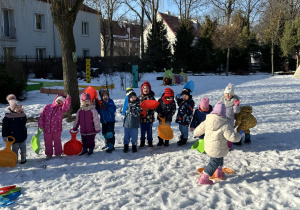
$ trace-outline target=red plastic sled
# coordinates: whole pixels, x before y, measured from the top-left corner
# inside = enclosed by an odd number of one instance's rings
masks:
[[[86,93],[90,93],[88,94],[91,96],[91,100],[93,103],[95,98],[98,99],[98,94],[96,90],[96,89],[91,86],[88,86],[85,90],[84,92]]]
[[[158,101],[154,100],[144,100],[140,105],[140,107],[144,110],[141,112],[141,116],[146,117],[146,109],[156,109],[159,105],[160,103]]]
[[[82,144],[78,139],[77,141],[76,136],[79,131],[78,129],[76,133],[72,133],[71,130],[73,129],[70,129],[70,133],[72,137],[70,138],[72,139],[64,144],[64,148],[63,150],[64,154],[69,155],[67,156],[77,155],[81,153],[82,149]]]
[[[0,195],[7,193],[7,192],[16,188],[16,185],[11,185],[13,186],[8,186],[0,188]]]

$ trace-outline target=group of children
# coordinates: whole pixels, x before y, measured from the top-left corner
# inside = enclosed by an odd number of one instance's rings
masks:
[[[223,162],[223,158],[232,147],[231,141],[240,145],[245,130],[246,134],[245,143],[250,143],[250,128],[256,126],[256,120],[251,114],[252,110],[252,106],[239,107],[240,98],[234,94],[233,85],[230,84],[225,88],[224,95],[216,105],[212,108],[207,97],[202,98],[199,107],[194,111],[195,102],[193,100],[190,89],[184,88],[181,93],[174,96],[174,91],[170,88],[165,88],[164,92],[159,100],[159,106],[155,109],[147,109],[145,114],[141,114],[141,110],[140,104],[146,100],[155,100],[155,95],[151,88],[150,82],[146,81],[141,86],[141,95],[137,96],[133,89],[129,89],[125,92],[128,98],[128,104],[125,113],[123,125],[124,129],[124,153],[129,152],[129,144],[131,141],[132,147],[132,152],[137,152],[138,129],[140,128],[140,148],[144,147],[147,139],[148,146],[153,148],[153,140],[152,127],[155,120],[155,112],[157,112],[157,118],[161,125],[161,118],[164,118],[167,124],[171,125],[172,119],[176,111],[176,101],[178,106],[178,110],[175,122],[179,124],[179,129],[181,134],[177,143],[180,146],[187,144],[189,130],[194,132],[194,136],[205,139],[205,151],[211,158],[209,163],[200,179],[200,184],[212,184],[209,178],[216,171],[215,175],[221,177],[225,175],[222,171]],[[72,131],[76,133],[79,127],[83,146],[80,156],[85,154],[89,155],[93,154],[95,145],[95,135],[101,131],[100,122],[102,125],[102,135],[105,140],[105,146],[101,149],[106,149],[106,153],[112,153],[115,149],[115,131],[114,133],[116,107],[113,100],[109,96],[109,90],[99,90],[100,100],[91,98],[90,93],[82,93],[80,99],[80,108],[77,112]],[[71,101],[71,96],[57,95],[51,104],[46,105],[40,115],[38,126],[44,133],[46,160],[51,159],[53,155],[53,146],[55,155],[59,157],[63,154],[61,138],[63,114],[70,109]],[[26,122],[27,119],[21,105],[13,94],[6,97],[9,104],[3,122],[2,136],[5,141],[8,136],[12,136],[16,139],[13,145],[13,151],[17,154],[19,148],[21,151],[21,163],[26,163],[26,148],[25,141],[27,137]],[[158,136],[158,142],[157,146],[169,146],[169,140],[165,140]],[[239,133],[233,132],[236,127]],[[243,110],[242,114],[238,115]]]

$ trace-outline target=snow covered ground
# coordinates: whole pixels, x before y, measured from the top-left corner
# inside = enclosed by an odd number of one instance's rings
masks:
[[[0,186],[15,185],[22,187],[22,194],[16,201],[14,205],[9,206],[10,209],[300,209],[300,146],[299,142],[300,130],[300,80],[293,79],[289,76],[274,76],[259,74],[247,76],[219,76],[215,75],[201,76],[189,76],[195,83],[194,100],[198,106],[202,97],[208,96],[212,106],[219,100],[226,85],[230,82],[235,84],[235,93],[242,98],[241,105],[245,104],[253,106],[254,114],[258,122],[258,126],[251,130],[251,145],[234,146],[231,152],[224,158],[224,166],[235,170],[234,174],[228,175],[226,179],[211,186],[201,186],[198,182],[200,175],[196,170],[201,167],[205,167],[209,160],[208,156],[190,149],[195,140],[190,132],[187,147],[178,147],[176,143],[177,138],[180,134],[177,123],[172,123],[175,138],[171,140],[168,148],[160,148],[156,147],[157,139],[157,121],[153,125],[154,149],[141,149],[136,153],[123,154],[123,133],[121,109],[125,98],[125,94],[120,85],[120,75],[111,79],[117,87],[110,92],[110,96],[115,102],[117,107],[116,120],[116,151],[111,154],[106,153],[100,149],[104,144],[102,136],[97,135],[95,153],[91,156],[64,156],[60,159],[45,160],[44,145],[42,140],[40,155],[36,155],[31,148],[30,141],[32,137],[37,131],[37,122],[28,123],[27,155],[28,161],[24,166],[19,164],[14,168],[0,168]],[[54,95],[41,94],[37,91],[30,91],[27,100],[22,102],[26,113],[29,117],[38,117],[44,106],[52,102]],[[160,86],[162,82],[155,79],[163,73],[153,73],[145,75],[139,85],[146,80],[150,82],[158,100],[166,87]],[[69,130],[73,125],[64,120],[62,138],[63,143],[67,142],[70,138]],[[97,80],[93,80],[94,84],[103,85],[106,77],[101,77]],[[183,85],[171,86],[175,93],[180,93]],[[0,104],[0,118],[4,118],[4,108],[8,105]],[[0,141],[0,148],[4,149],[4,142]],[[140,95],[140,89],[136,87],[135,91]],[[81,139],[79,133],[76,138]]]

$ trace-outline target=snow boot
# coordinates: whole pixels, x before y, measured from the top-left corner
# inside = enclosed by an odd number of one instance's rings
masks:
[[[137,146],[136,145],[132,145],[132,151],[133,153],[137,152]]]
[[[215,178],[220,178],[221,179],[225,177],[225,173],[222,171],[222,167],[219,166],[216,170],[215,173]]]
[[[209,178],[210,176],[204,172],[203,172],[200,178],[199,183],[202,185],[213,185],[213,180],[212,182]]]
[[[177,143],[179,147],[180,146],[185,146],[187,143],[187,139],[183,138],[182,139],[182,140]]]
[[[164,145],[166,147],[170,146],[169,145],[169,140],[165,140]]]
[[[113,144],[108,144],[108,149],[105,151],[108,153],[112,153],[115,149]]]
[[[159,141],[157,145],[158,146],[163,146],[164,144],[163,139],[159,137],[158,136]]]
[[[21,153],[21,162],[19,163],[24,164],[27,162],[26,157],[26,153]]]
[[[50,160],[52,157],[53,156],[46,156],[46,160]]]
[[[129,147],[129,145],[128,144],[124,144],[124,148],[123,151],[124,153],[128,153]]]
[[[148,141],[148,146],[152,148],[153,146],[152,141]]]
[[[245,138],[244,143],[248,144],[251,143],[250,137],[250,133],[246,133],[245,136]]]
[[[241,146],[242,144],[242,138],[239,142],[235,142],[233,143],[234,145]]]
[[[179,142],[182,142],[183,136],[181,134],[178,139],[180,140],[176,142],[178,143],[176,144],[179,144]]]
[[[108,143],[106,138],[105,140],[105,147],[104,145],[101,149],[103,150],[108,148]]]
[[[87,155],[89,156],[93,154],[93,149],[90,148]]]
[[[87,148],[83,148],[81,153],[78,155],[83,155],[87,153],[88,153]]]
[[[145,140],[141,140],[140,145],[139,147],[142,148],[145,146]]]

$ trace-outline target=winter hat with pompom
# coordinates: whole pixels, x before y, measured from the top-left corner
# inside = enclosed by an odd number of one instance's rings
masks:
[[[229,83],[226,87],[224,91],[224,95],[226,93],[232,94],[230,95],[234,95],[234,93],[233,84]]]
[[[59,100],[63,102],[61,103],[64,103],[66,99],[64,96],[61,95],[57,96],[57,97],[55,101],[57,104]]]
[[[167,97],[174,97],[174,91],[170,88],[165,88],[164,92],[165,92],[164,96]]]

